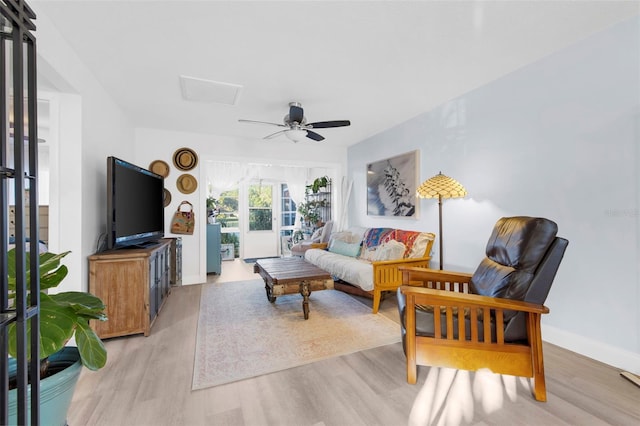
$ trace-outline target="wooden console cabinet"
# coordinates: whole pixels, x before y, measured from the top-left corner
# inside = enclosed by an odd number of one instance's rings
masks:
[[[92,321],[91,326],[100,338],[106,338],[143,333],[148,336],[151,328],[171,289],[169,262],[171,240],[163,239],[159,243],[148,248],[123,249],[106,251],[89,256],[89,291],[101,299],[105,303],[108,322]]]
[[[181,237],[174,237],[169,239],[171,243],[170,246],[170,284],[176,286],[182,285],[182,241]]]

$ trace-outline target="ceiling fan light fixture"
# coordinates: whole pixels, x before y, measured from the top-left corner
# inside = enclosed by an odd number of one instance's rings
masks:
[[[273,123],[262,121],[239,119],[238,122],[265,124],[281,127],[286,129],[267,135],[262,139],[271,139],[279,136],[283,134],[289,139],[294,142],[298,142],[304,139],[305,137],[317,142],[323,141],[325,138],[311,129],[322,129],[348,126],[351,124],[349,120],[342,120],[324,121],[309,123],[304,115],[304,111],[300,103],[292,102],[289,105],[289,113],[284,117],[283,124]]]
[[[303,129],[291,129],[286,131],[285,132],[285,136],[294,142],[298,142],[304,139],[307,135],[307,131]]]

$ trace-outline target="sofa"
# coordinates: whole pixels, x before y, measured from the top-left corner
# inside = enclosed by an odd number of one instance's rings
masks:
[[[378,312],[383,292],[396,290],[402,283],[402,273],[397,269],[401,266],[421,267],[428,268],[430,264],[431,252],[435,235],[430,233],[389,228],[353,228],[348,230],[331,234],[327,249],[311,248],[305,251],[304,256],[305,260],[328,272],[336,279],[349,284],[361,292],[373,297],[373,314]]]

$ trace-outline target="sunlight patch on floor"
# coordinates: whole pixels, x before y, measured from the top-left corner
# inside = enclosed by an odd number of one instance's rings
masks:
[[[514,403],[517,399],[518,382],[530,393],[531,387],[527,378],[496,374],[487,369],[482,369],[474,373],[468,371],[437,367],[430,367],[425,381],[414,402],[409,418],[408,424],[412,426],[425,425],[458,425],[463,423],[470,423],[473,419],[474,407],[477,402],[484,412],[488,414],[493,413],[504,407],[505,398]]]

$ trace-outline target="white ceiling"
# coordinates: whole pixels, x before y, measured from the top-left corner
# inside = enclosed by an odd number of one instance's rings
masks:
[[[279,129],[267,126],[237,123],[239,118],[281,123],[291,101],[302,102],[308,121],[350,119],[351,127],[319,131],[330,145],[351,145],[393,126],[631,16],[639,14],[640,2],[588,1],[389,1],[285,2],[263,1],[73,1],[35,0],[30,2],[36,11],[47,15],[86,65],[132,120],[135,126],[257,139]],[[181,98],[180,75],[244,86],[235,105],[185,101]]]

